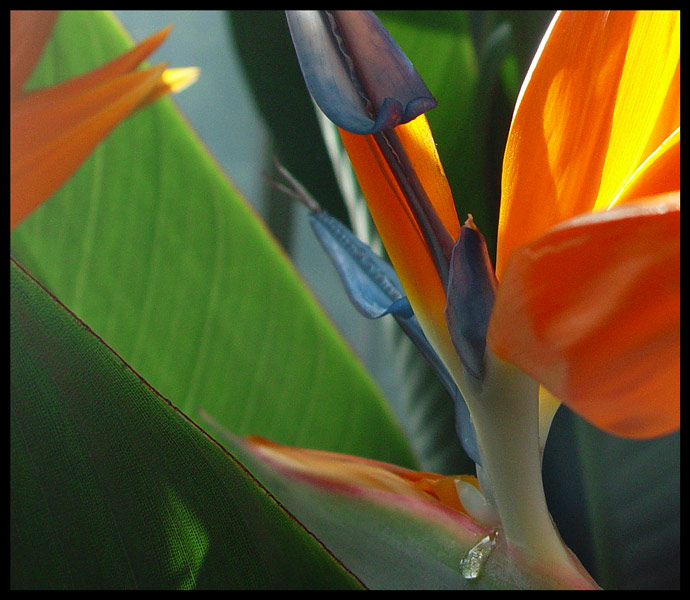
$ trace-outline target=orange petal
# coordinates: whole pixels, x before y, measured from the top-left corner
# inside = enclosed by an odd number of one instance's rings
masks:
[[[623,184],[655,148],[678,126],[680,19],[678,12],[651,11],[625,12],[576,11],[559,13],[542,43],[519,96],[504,157],[497,263],[497,273],[500,279],[508,257],[514,249],[534,239],[552,226],[573,216],[608,206]]]
[[[32,95],[14,103],[11,112],[11,228],[13,228],[61,186],[83,162],[99,142],[121,121],[150,97],[161,83],[164,64],[147,70],[128,74],[77,95],[73,93],[65,98],[54,97],[54,101],[49,104],[42,102],[34,103]]]
[[[61,186],[67,180],[101,140],[121,121],[137,108],[153,101],[171,90],[178,91],[195,80],[198,74],[198,69],[175,69],[164,71],[164,64],[145,71],[133,72],[144,59],[160,45],[170,31],[168,26],[100,68],[52,87],[34,92],[11,104],[11,228],[13,228]]]
[[[257,436],[248,436],[247,441],[265,456],[284,469],[327,484],[381,490],[403,496],[442,505],[455,511],[467,514],[457,495],[454,480],[459,479],[470,483],[479,489],[477,479],[472,476],[445,476],[433,473],[414,471],[379,461],[326,451],[296,448],[279,444]]]
[[[666,434],[679,429],[680,263],[680,201],[679,192],[572,219],[516,251],[510,257],[500,284],[488,332],[488,342],[496,354],[532,376],[577,413],[603,430],[623,437],[646,438]]]
[[[416,223],[403,194],[372,136],[362,136],[339,130],[373,219],[392,263],[399,277],[413,309],[431,343],[444,360],[455,356],[443,313],[446,301],[445,293],[424,237]],[[451,194],[425,115],[395,129],[406,150],[419,179],[441,220],[454,240],[458,238],[460,227]]]
[[[623,70],[618,88],[604,168],[594,210],[605,209],[633,173],[680,124],[679,104],[680,100],[680,16],[678,11],[637,11],[628,44]]]
[[[10,11],[10,102],[21,96],[23,87],[33,70],[54,27],[59,11],[38,11],[23,10],[19,11]]]
[[[153,52],[160,46],[171,30],[172,26],[168,26],[150,36],[126,52],[118,56],[104,65],[93,70],[65,81],[55,86],[43,89],[32,94],[34,105],[38,108],[41,103],[48,105],[55,101],[74,96],[115,79],[120,76],[133,71]]]
[[[674,191],[680,190],[680,127],[667,138],[633,174],[620,192],[612,202],[611,206],[638,201],[642,198],[654,196]]]

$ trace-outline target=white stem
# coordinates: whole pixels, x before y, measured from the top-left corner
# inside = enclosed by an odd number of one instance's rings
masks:
[[[485,377],[483,383],[468,391],[466,396],[476,430],[485,470],[492,488],[491,492],[500,515],[506,539],[517,551],[545,565],[549,565],[561,572],[565,570],[581,573],[581,567],[575,563],[556,530],[548,510],[543,488],[539,434],[538,402],[539,386],[532,378],[498,358],[487,348]]]

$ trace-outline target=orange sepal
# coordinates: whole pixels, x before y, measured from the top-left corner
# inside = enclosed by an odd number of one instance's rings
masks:
[[[68,99],[77,97],[81,94],[133,71],[159,47],[171,31],[172,26],[167,26],[143,40],[134,47],[103,65],[95,69],[69,79],[56,85],[33,92],[25,99],[35,109]]]
[[[679,378],[680,316],[680,196],[677,192],[572,219],[515,251],[508,261],[497,295],[488,332],[488,343],[497,355],[531,375],[569,407],[602,430],[625,437],[644,439],[671,433],[679,428],[680,399]]]
[[[498,234],[497,275],[500,281],[508,257],[516,248],[533,240],[551,227],[576,215],[607,207],[624,183],[646,158],[679,124],[679,84],[680,18],[677,11],[566,11],[558,14],[542,44],[520,93],[509,135],[503,164],[501,209]]]
[[[10,102],[22,96],[24,84],[33,70],[54,27],[59,11],[43,11],[22,10],[18,11],[10,11]]]
[[[49,197],[71,176],[97,145],[113,128],[152,95],[160,83],[164,65],[145,70],[127,74],[93,89],[87,90],[78,96],[55,101],[49,105],[42,104],[39,111],[30,106],[31,96],[15,103],[11,116],[11,230]]]

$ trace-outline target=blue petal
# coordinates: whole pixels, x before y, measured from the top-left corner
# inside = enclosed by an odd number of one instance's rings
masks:
[[[388,129],[409,121],[436,106],[436,102],[411,63],[393,40],[372,11],[286,11],[288,23],[299,62],[309,91],[320,108],[337,126],[357,134],[369,134]]]
[[[393,268],[362,242],[344,225],[325,211],[314,211],[309,214],[312,227],[319,241],[333,263],[353,304],[365,317],[374,319],[388,314],[395,303],[404,300],[403,305],[398,305],[398,309],[407,302],[398,277]]]
[[[445,315],[450,335],[455,348],[464,366],[473,377],[482,380],[484,371],[484,355],[486,344],[486,334],[496,292],[496,281],[484,238],[475,226],[464,224],[451,256]]]
[[[317,238],[333,263],[353,304],[366,318],[378,318],[387,314],[392,315],[432,367],[454,400],[456,419],[456,430],[467,455],[477,464],[481,464],[476,436],[467,407],[461,394],[449,373],[425,336],[404,293],[397,275],[391,266],[372,251],[370,247],[362,242],[342,223],[323,210],[310,211],[310,221]]]

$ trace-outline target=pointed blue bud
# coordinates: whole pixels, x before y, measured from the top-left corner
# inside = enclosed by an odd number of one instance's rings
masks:
[[[342,223],[321,209],[310,211],[310,221],[317,238],[333,263],[353,304],[366,318],[377,318],[390,313],[431,366],[453,399],[455,406],[456,430],[467,455],[477,464],[482,464],[474,429],[468,409],[460,392],[449,373],[424,334],[404,293],[397,275],[391,266],[372,251],[370,247],[362,242]]]
[[[375,319],[390,313],[394,305],[397,312],[407,313],[405,306],[409,307],[397,275],[391,265],[378,256],[365,244],[355,237],[349,229],[334,217],[322,210],[311,212],[309,216],[311,225],[319,241],[333,263],[351,301],[358,311],[368,318]]]
[[[389,129],[413,119],[436,106],[436,101],[410,62],[374,14],[370,11],[286,11],[289,28],[303,75],[310,93],[324,114],[338,126],[355,134],[369,134]]]
[[[461,230],[451,256],[445,313],[448,329],[455,348],[464,366],[470,374],[478,380],[482,380],[484,372],[484,355],[486,344],[486,335],[496,292],[497,283],[483,236],[475,226],[470,215]]]

